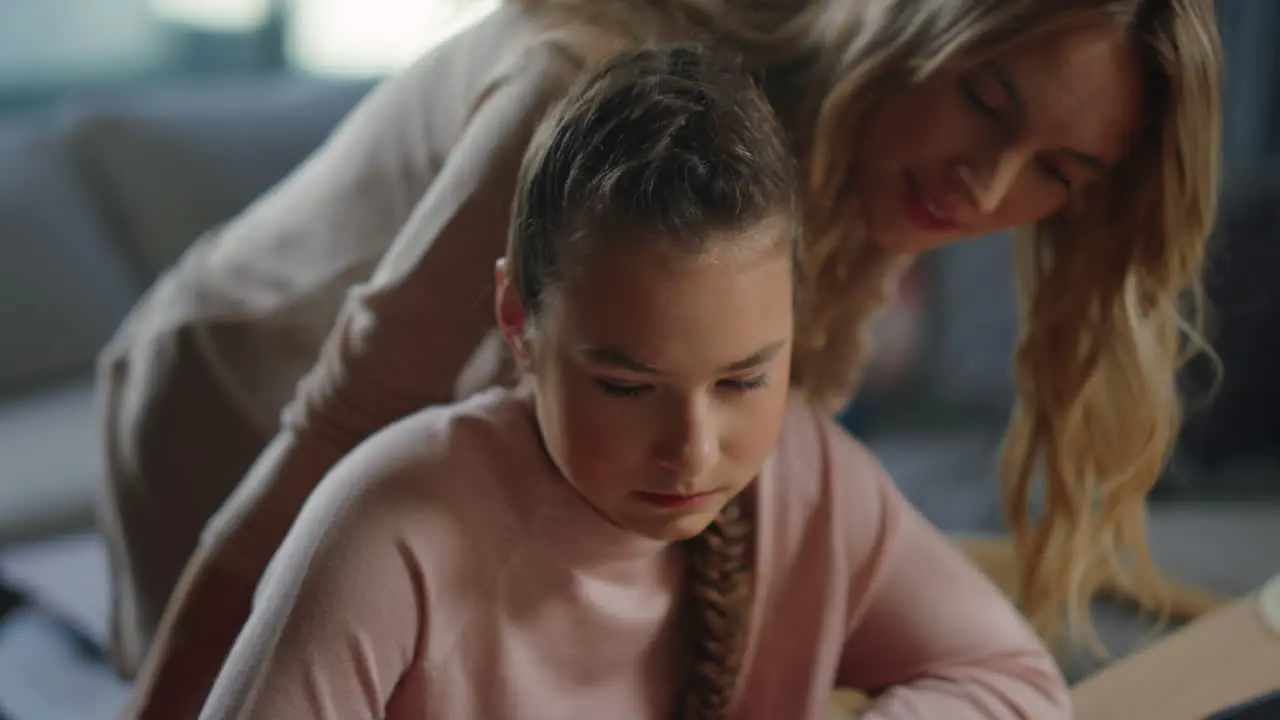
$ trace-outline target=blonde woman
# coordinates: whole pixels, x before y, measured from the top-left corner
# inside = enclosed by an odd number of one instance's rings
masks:
[[[533,127],[584,67],[612,51],[649,40],[699,38],[746,59],[781,118],[802,169],[807,228],[792,384],[814,401],[832,409],[848,400],[868,350],[862,334],[898,268],[927,248],[1015,226],[1024,329],[1017,356],[1018,402],[1005,445],[1004,488],[1017,556],[1016,599],[1045,636],[1053,636],[1064,613],[1082,628],[1088,599],[1104,580],[1116,579],[1144,602],[1157,605],[1162,586],[1145,552],[1142,503],[1174,441],[1179,414],[1173,374],[1193,337],[1181,312],[1196,285],[1217,186],[1219,51],[1210,0],[816,0],[812,2],[531,0],[507,5],[379,88],[300,170],[230,224],[200,241],[154,289],[105,352],[101,367],[112,473],[105,516],[117,567],[116,650],[122,668],[136,667],[206,518],[235,490],[208,528],[170,607],[137,688],[139,707],[170,718],[198,705],[249,609],[254,585],[303,501],[333,463],[377,429],[424,406],[447,402],[498,377],[487,309],[519,164]]]

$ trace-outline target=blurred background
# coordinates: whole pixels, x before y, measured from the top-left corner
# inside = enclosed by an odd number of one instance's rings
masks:
[[[498,0],[0,0],[0,719],[112,718],[127,688],[112,677],[98,651],[106,637],[106,562],[91,516],[102,463],[90,381],[94,356],[144,290],[200,232],[231,216],[303,160],[375,82],[491,10]],[[1272,0],[1221,0],[1218,4],[1227,57],[1224,197],[1207,281],[1216,309],[1213,334],[1226,366],[1226,381],[1214,399],[1196,404],[1170,471],[1152,499],[1152,530],[1157,558],[1180,576],[1231,594],[1246,592],[1280,569],[1280,376],[1280,163],[1280,4]],[[845,422],[878,452],[909,496],[937,523],[954,532],[992,532],[1001,529],[993,463],[1011,398],[1010,359],[1016,331],[1009,283],[1007,238],[995,237],[928,255],[917,265],[883,324],[884,354]],[[1146,638],[1115,609],[1113,637],[1126,648]],[[1188,389],[1203,388],[1203,368],[1193,367],[1186,377]],[[1075,677],[1091,669],[1068,658],[1063,661]]]

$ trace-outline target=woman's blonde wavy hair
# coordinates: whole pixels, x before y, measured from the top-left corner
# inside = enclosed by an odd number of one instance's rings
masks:
[[[1120,23],[1132,33],[1146,73],[1148,125],[1116,172],[1046,221],[1017,231],[1014,273],[1023,325],[1016,356],[1017,401],[1003,446],[1002,492],[1020,567],[1018,602],[1045,638],[1057,638],[1064,626],[1078,636],[1090,632],[1089,602],[1103,583],[1117,584],[1149,607],[1167,607],[1165,583],[1151,561],[1146,544],[1145,498],[1160,474],[1181,425],[1176,371],[1192,352],[1207,349],[1199,333],[1201,298],[1198,280],[1216,206],[1220,128],[1220,49],[1211,0],[573,0],[520,0],[520,4],[569,26],[603,28],[622,43],[698,38],[740,55],[757,71],[783,117],[805,174],[806,227],[794,384],[814,400],[832,410],[848,403],[869,350],[866,330],[906,259],[888,255],[867,239],[856,209],[854,139],[861,121],[882,95],[943,69],[961,70],[1012,47],[1067,28],[1100,22]]]

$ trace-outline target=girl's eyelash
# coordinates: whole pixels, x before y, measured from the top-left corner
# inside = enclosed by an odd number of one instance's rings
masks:
[[[623,398],[631,398],[643,395],[651,391],[654,386],[646,384],[632,384],[622,383],[597,377],[596,382],[599,388],[607,395]],[[721,388],[735,392],[744,392],[759,389],[766,386],[768,377],[764,374],[738,379],[729,379],[721,380],[718,384]]]
[[[608,380],[599,377],[596,381],[601,390],[606,394],[617,397],[635,397],[643,394],[652,389],[652,386],[643,384],[635,385],[620,383]]]
[[[767,383],[767,376],[763,374],[739,379],[725,380],[721,381],[722,387],[736,391],[745,391],[758,389],[764,387]]]

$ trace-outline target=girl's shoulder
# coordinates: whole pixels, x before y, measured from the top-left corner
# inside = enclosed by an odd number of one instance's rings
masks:
[[[818,485],[831,482],[839,476],[858,475],[881,475],[885,471],[872,452],[837,422],[836,418],[805,398],[799,392],[793,392],[789,399],[773,462],[788,474],[805,478],[802,486],[813,485],[816,491]]]
[[[536,423],[531,399],[526,392],[495,386],[456,403],[432,406],[413,413],[387,426],[367,439],[336,466],[332,472],[387,480],[407,476],[415,478],[415,484],[429,484],[429,478],[458,474],[479,474],[494,470],[498,466],[520,466],[526,464],[530,455],[538,451]]]
[[[404,418],[370,437],[335,465],[306,500],[284,544],[293,548],[293,560],[272,560],[274,565],[306,564],[309,555],[320,552],[343,557],[376,558],[388,572],[407,572],[432,586],[449,588],[449,602],[461,602],[478,592],[522,546],[541,498],[531,489],[547,484],[536,480],[548,463],[536,455],[539,449],[530,406],[519,394],[496,388],[459,403],[426,409]],[[391,581],[385,572],[378,581]]]
[[[531,400],[522,392],[496,387],[457,403],[426,408],[397,421],[374,434],[336,464],[317,489],[317,494],[343,498],[342,503],[362,508],[371,513],[392,514],[420,527],[431,517],[453,518],[486,517],[495,521],[505,508],[518,509],[522,499],[511,497],[520,493],[530,473],[541,472],[547,463],[541,454]]]
[[[761,512],[772,514],[772,522],[793,527],[797,539],[814,525],[828,528],[842,544],[874,535],[904,509],[907,503],[876,456],[826,412],[794,392],[786,412],[775,452],[764,471],[760,488]],[[842,537],[849,531],[859,536],[854,539]]]

